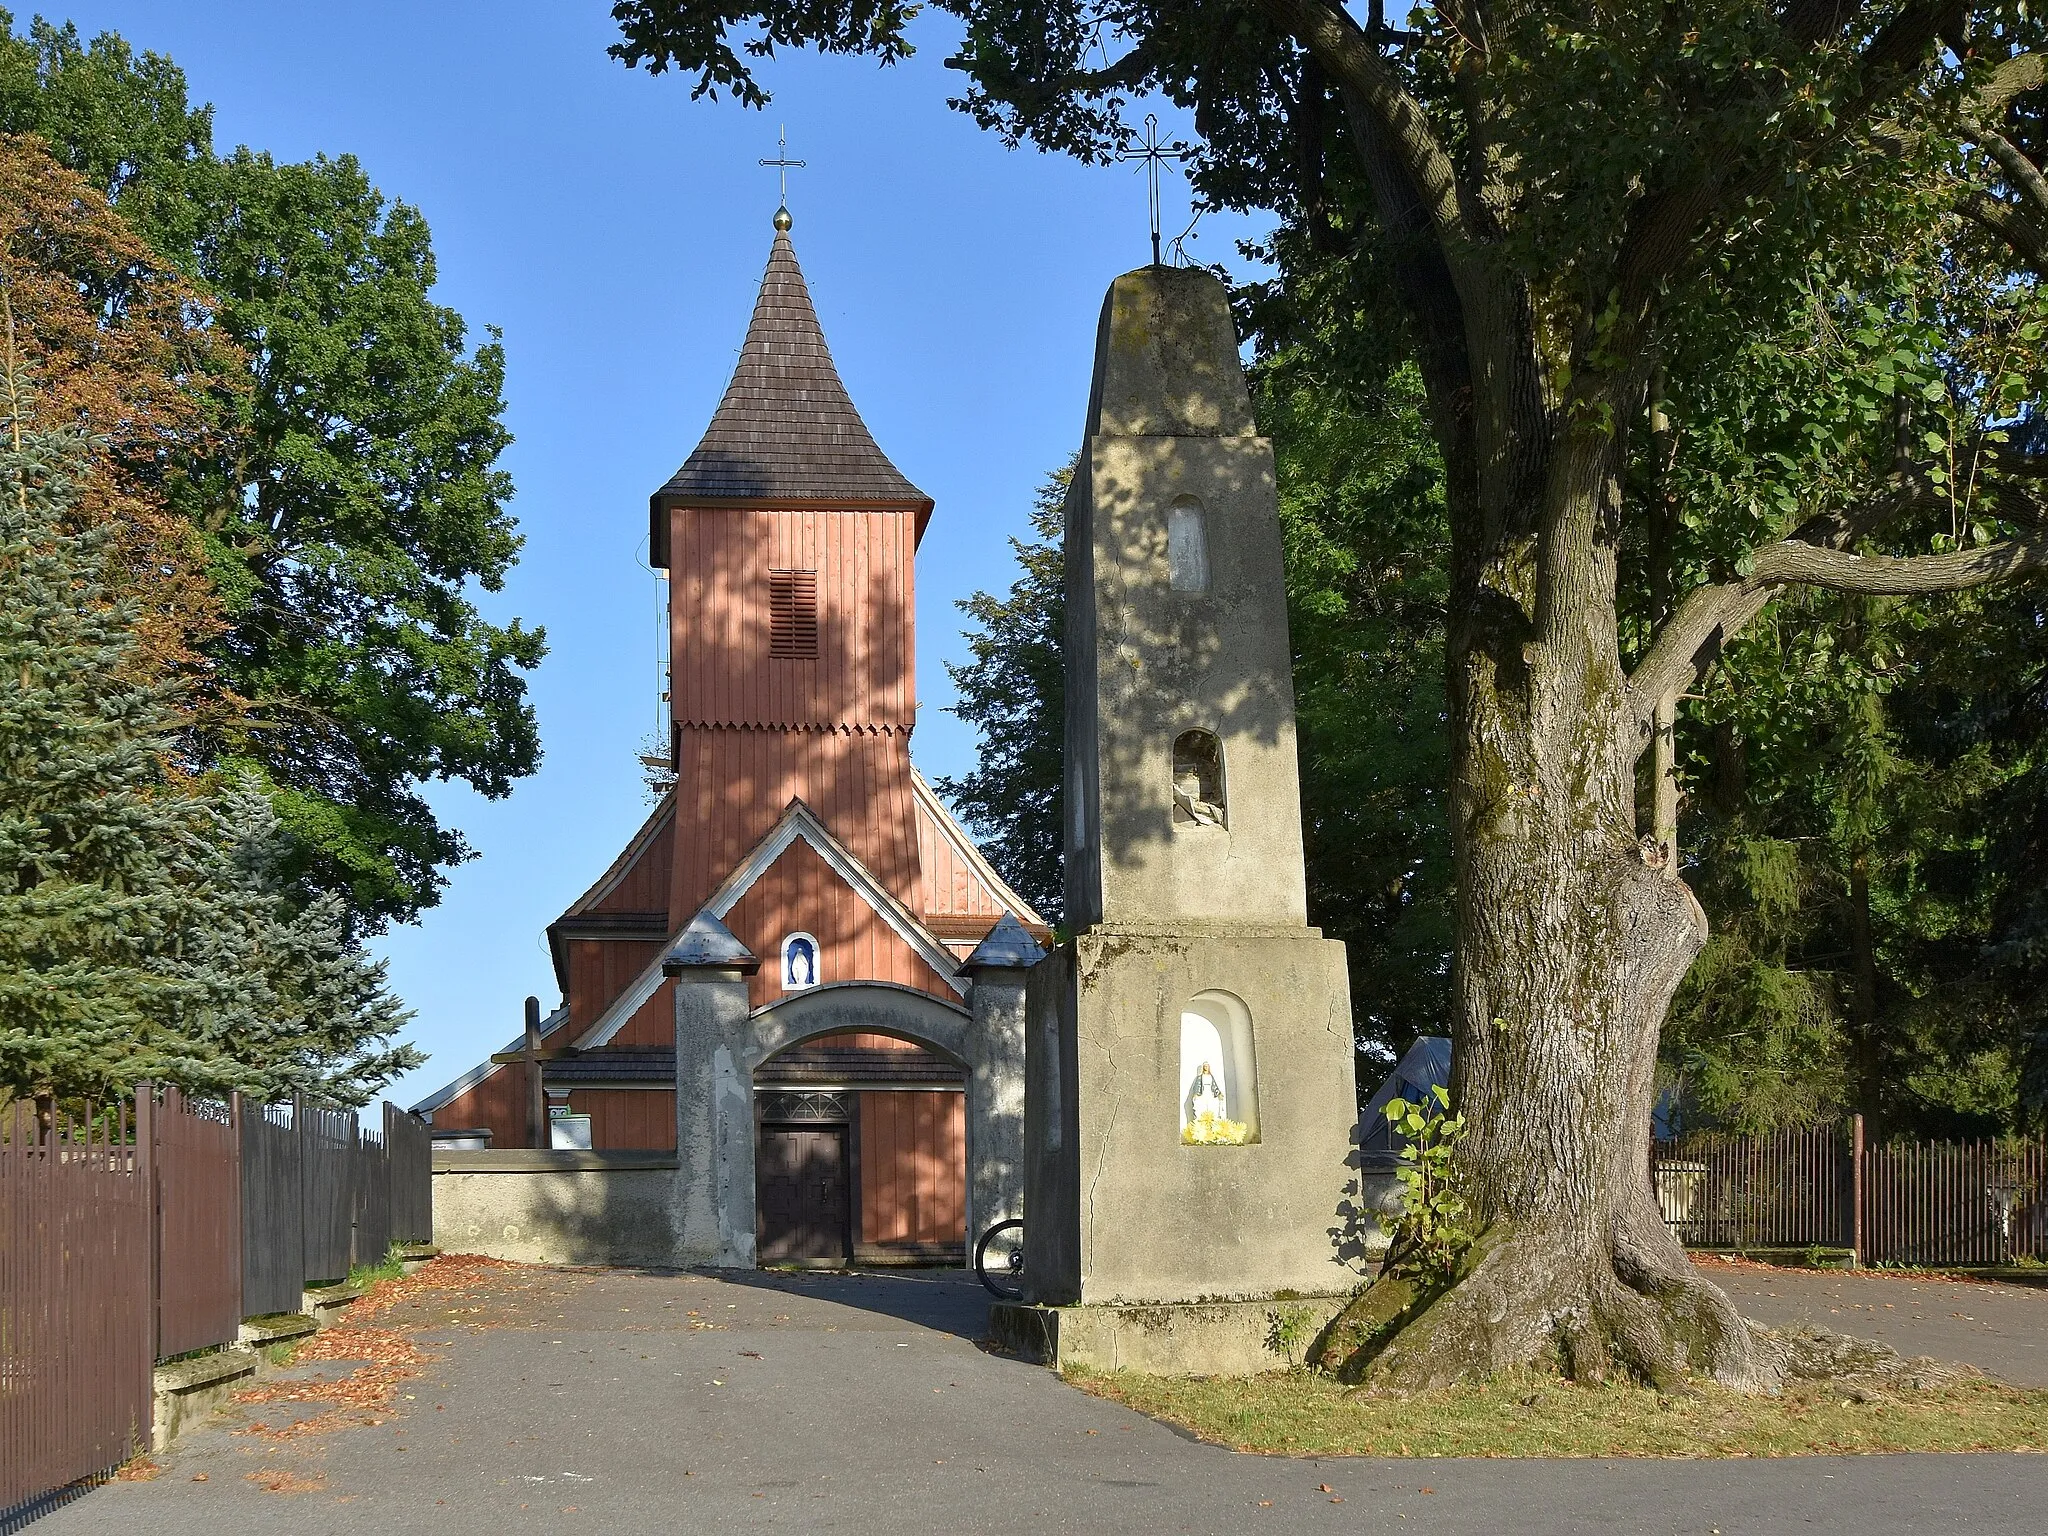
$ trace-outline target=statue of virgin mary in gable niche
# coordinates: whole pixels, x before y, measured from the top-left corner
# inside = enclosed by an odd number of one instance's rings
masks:
[[[794,934],[785,940],[783,948],[783,968],[782,983],[784,990],[802,990],[817,985],[817,966],[816,941],[806,934]]]

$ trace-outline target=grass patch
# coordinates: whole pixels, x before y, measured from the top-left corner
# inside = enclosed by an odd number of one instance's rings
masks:
[[[387,1252],[383,1260],[375,1265],[356,1265],[351,1268],[348,1278],[348,1284],[353,1287],[366,1290],[381,1282],[399,1279],[404,1273],[401,1249],[394,1244]]]
[[[1851,1401],[1842,1389],[1803,1383],[1774,1398],[1745,1397],[1707,1386],[1691,1397],[1669,1397],[1635,1386],[1579,1387],[1552,1377],[1502,1378],[1482,1387],[1441,1390],[1398,1400],[1347,1396],[1347,1389],[1326,1375],[1302,1369],[1247,1378],[1166,1378],[1075,1369],[1066,1378],[1080,1389],[1185,1428],[1201,1439],[1243,1451],[1271,1454],[1442,1457],[1719,1457],[1931,1451],[2048,1451],[2048,1394],[1979,1381],[1935,1391]]]
[[[274,1366],[283,1367],[292,1365],[305,1339],[293,1339],[269,1343],[262,1347],[262,1353],[266,1361]]]

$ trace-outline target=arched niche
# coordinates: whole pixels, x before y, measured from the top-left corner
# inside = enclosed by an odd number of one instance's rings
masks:
[[[1203,729],[1193,729],[1181,732],[1174,741],[1172,753],[1172,819],[1176,826],[1202,825],[1227,826],[1227,795],[1222,747],[1216,733]]]
[[[1184,1005],[1180,1021],[1179,1111],[1181,1141],[1188,1145],[1223,1146],[1254,1144],[1259,1141],[1258,1091],[1252,1018],[1244,1001],[1225,991],[1209,990],[1197,994]]]
[[[1205,510],[1200,500],[1192,495],[1181,495],[1168,508],[1167,547],[1170,586],[1174,591],[1206,594],[1210,589],[1211,581]]]
[[[798,931],[786,935],[780,946],[780,988],[786,994],[812,989],[820,984],[822,951],[817,939],[811,933]]]

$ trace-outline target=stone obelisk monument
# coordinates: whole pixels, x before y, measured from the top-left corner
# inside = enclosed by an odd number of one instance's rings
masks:
[[[1290,656],[1272,447],[1256,432],[1224,286],[1208,272],[1152,265],[1116,279],[1102,311],[1084,446],[1066,507],[1066,912],[1074,938],[1033,968],[1028,978],[1024,1305],[998,1307],[997,1334],[1049,1358],[1166,1371],[1224,1372],[1273,1366],[1272,1340],[1324,1320],[1359,1281],[1360,1238],[1353,1044],[1343,947],[1307,925]]]

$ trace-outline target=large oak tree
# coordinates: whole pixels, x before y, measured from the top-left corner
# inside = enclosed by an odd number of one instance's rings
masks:
[[[1985,366],[1985,338],[2041,268],[2048,199],[2035,128],[2039,27],[2024,7],[1910,0],[1723,0],[1687,7],[1627,0],[1597,6],[1462,0],[1416,8],[1399,31],[1317,0],[939,0],[964,26],[962,108],[1007,137],[1099,160],[1117,145],[1126,103],[1154,91],[1193,109],[1205,146],[1197,183],[1213,203],[1277,208],[1338,258],[1371,259],[1399,304],[1443,466],[1450,541],[1446,657],[1457,934],[1453,989],[1457,1100],[1471,1128],[1458,1163],[1482,1231],[1443,1286],[1373,1286],[1351,1311],[1352,1368],[1404,1388],[1552,1361],[1587,1379],[1618,1367],[1661,1384],[1700,1369],[1737,1388],[1769,1389],[1785,1365],[1693,1269],[1658,1215],[1645,1165],[1658,1034],[1672,996],[1707,937],[1705,915],[1676,871],[1668,741],[1673,708],[1726,644],[1788,587],[1890,595],[1951,591],[2024,576],[2047,564],[2038,463],[2009,428],[2032,409]],[[1782,337],[1802,295],[1811,300],[1807,354],[1826,362],[1859,327],[1885,346],[1909,325],[1922,335],[1879,410],[1810,421],[1826,473],[1787,453],[1779,493],[1756,498],[1659,482],[1672,415],[1658,395],[1661,365],[1732,315]],[[793,44],[892,59],[907,53],[917,8],[885,0],[620,0],[620,58],[759,105],[756,61]],[[1741,324],[1721,326],[1719,390],[1687,403],[1693,427],[1743,448]],[[1894,245],[1931,281],[1967,274],[1940,293],[1882,292],[1883,252]],[[1637,790],[1648,762],[1658,790],[1640,827]],[[1750,482],[1766,457],[1735,454]]]

